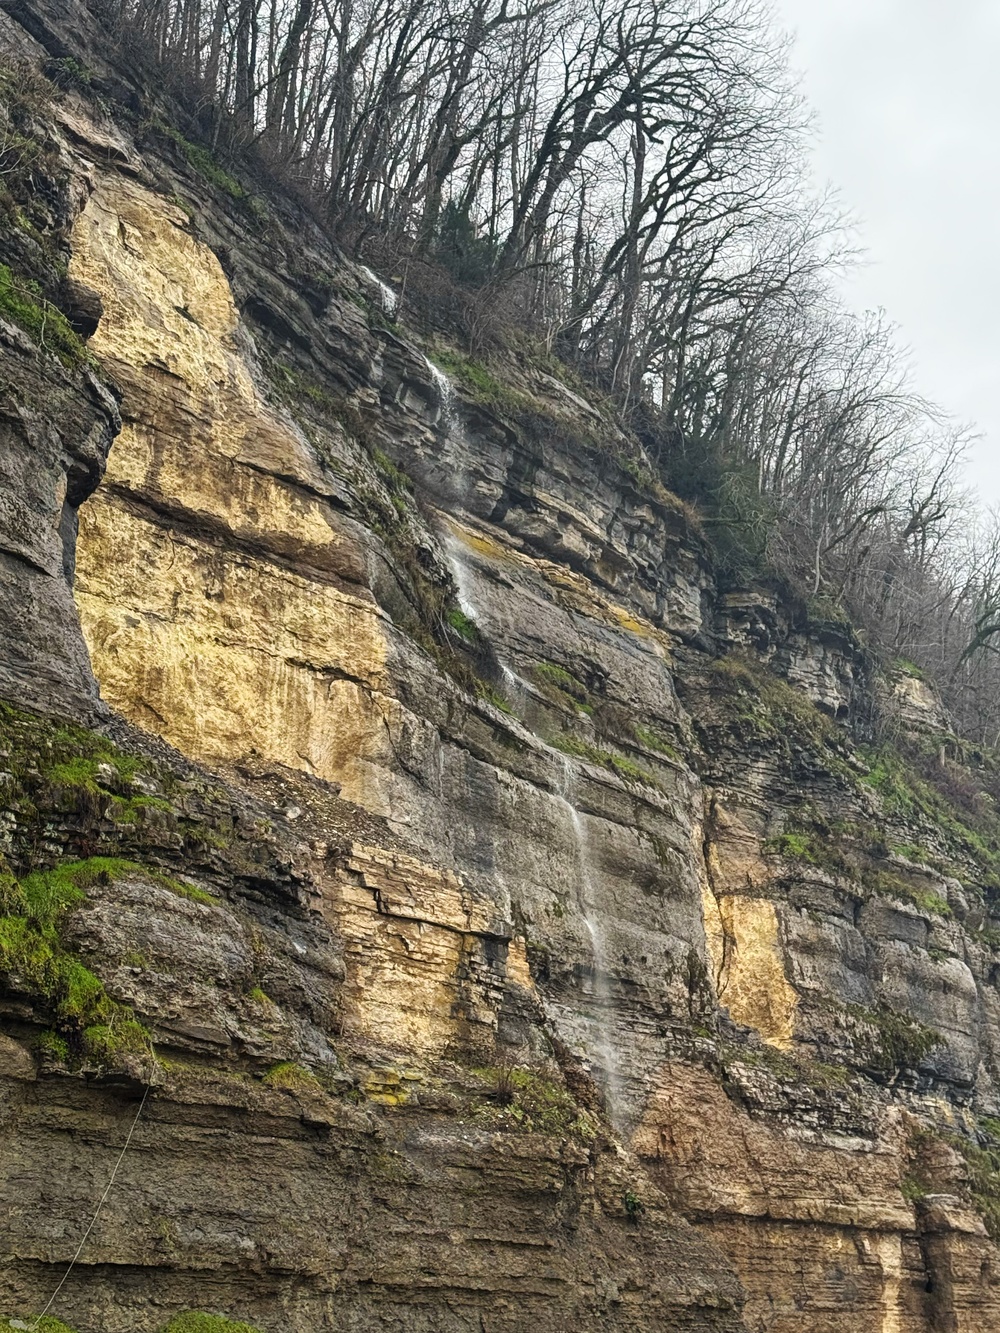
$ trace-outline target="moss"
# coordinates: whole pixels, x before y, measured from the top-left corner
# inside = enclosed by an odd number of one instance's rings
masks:
[[[51,351],[68,367],[73,368],[92,361],[84,343],[73,330],[63,313],[45,299],[37,283],[16,277],[7,265],[0,263],[0,316],[13,322],[25,331],[39,346]]]
[[[875,755],[868,771],[862,778],[862,782],[878,794],[887,813],[911,819],[919,813],[920,801],[912,787],[904,766],[897,756],[888,749]]]
[[[304,1066],[294,1062],[278,1062],[268,1070],[263,1077],[264,1084],[271,1088],[291,1091],[313,1089],[319,1086],[313,1072]]]
[[[942,868],[942,864],[939,857],[922,846],[911,843],[890,843],[889,848],[891,853],[918,865],[925,865],[933,867]]]
[[[235,200],[243,200],[247,198],[247,192],[239,182],[219,165],[208,149],[189,140],[174,127],[161,122],[155,127],[176,144],[192,168],[207,181],[221,190]]]
[[[903,1197],[909,1202],[914,1203],[926,1197],[931,1192],[928,1186],[916,1175],[908,1174],[901,1179],[900,1188]]]
[[[755,744],[768,746],[788,759],[797,748],[822,755],[828,770],[853,787],[858,779],[845,760],[850,744],[845,733],[803,693],[775,675],[759,660],[746,653],[734,652],[710,664],[708,678],[722,722],[742,745]]]
[[[391,491],[396,493],[409,494],[413,492],[413,482],[379,447],[372,447],[369,454],[379,473]]]
[[[522,1133],[534,1133],[575,1138],[584,1142],[591,1142],[597,1135],[598,1124],[587,1111],[580,1107],[563,1084],[552,1077],[529,1069],[498,1065],[472,1071],[487,1085],[489,1100],[476,1102],[471,1109],[475,1118],[492,1128]]]
[[[726,1061],[767,1069],[781,1082],[810,1088],[817,1092],[821,1092],[844,1087],[850,1083],[851,1072],[842,1065],[831,1065],[795,1052],[783,1051],[769,1044],[765,1043],[758,1048],[723,1045],[722,1049]]]
[[[992,798],[979,799],[977,778],[985,779],[989,776],[958,765],[942,766],[937,744],[929,754],[922,751],[917,742],[911,742],[909,754],[889,745],[867,752],[869,770],[861,782],[877,793],[887,816],[911,828],[921,827],[921,837],[945,850],[947,855],[936,855],[925,847],[919,848],[921,859],[941,867],[961,860],[976,866],[986,887],[1000,891],[1000,821]]]
[[[258,1327],[245,1322],[232,1320],[224,1316],[195,1311],[187,1311],[176,1316],[163,1328],[162,1333],[261,1333]]]
[[[926,680],[926,673],[917,665],[908,659],[900,657],[895,659],[893,666],[896,671],[905,676],[921,681]]]
[[[862,1066],[879,1075],[889,1075],[905,1069],[918,1070],[928,1054],[944,1042],[940,1034],[906,1015],[899,1013],[884,1003],[880,1003],[874,1008],[851,1005],[846,1006],[844,1011],[852,1021],[856,1046]]]
[[[166,887],[179,896],[196,903],[209,906],[215,905],[217,900],[212,894],[196,886],[186,882],[172,879],[164,876],[157,876],[155,881]]]
[[[3,875],[0,926],[0,969],[19,987],[43,1000],[57,1020],[57,1039],[100,1061],[111,1062],[128,1053],[150,1053],[149,1032],[139,1023],[130,1007],[112,1000],[100,979],[62,944],[61,927],[64,916],[86,897],[86,888],[100,882],[109,882],[134,867],[130,863],[116,858],[96,857],[64,864],[52,870],[33,872],[18,884],[8,872]]]
[[[141,795],[134,797],[113,797],[108,810],[109,817],[119,824],[134,825],[142,823],[146,812],[155,810],[172,813],[174,808],[169,801],[158,797]]]
[[[905,875],[891,870],[878,870],[865,877],[865,886],[881,896],[898,898],[912,903],[923,911],[947,918],[953,916],[948,902],[932,890]]]
[[[269,1006],[273,1006],[274,1002],[260,986],[254,986],[248,993],[248,998],[258,1004]]]
[[[655,751],[676,762],[681,762],[681,755],[675,746],[663,734],[656,730],[637,723],[632,723],[632,731],[637,741],[648,749]]]
[[[454,607],[446,610],[445,617],[448,624],[459,633],[461,637],[471,643],[477,642],[481,636],[475,621],[458,607]]]
[[[331,412],[339,418],[336,401],[318,381],[282,360],[268,360],[266,364],[269,380],[278,397],[290,408],[302,407],[301,401],[304,397],[315,406]]]
[[[982,1121],[983,1133],[983,1146],[979,1146],[958,1135],[946,1134],[943,1138],[964,1157],[968,1173],[968,1193],[972,1203],[982,1217],[988,1233],[993,1240],[1000,1242],[1000,1136],[996,1132],[996,1122]]]
[[[91,70],[73,57],[63,57],[48,60],[45,65],[45,75],[58,87],[64,89],[72,88],[84,91],[91,89],[93,78]]]
[[[558,706],[592,715],[594,711],[594,702],[588,689],[577,677],[564,667],[552,662],[542,661],[533,665],[532,674],[546,696]]]
[[[535,675],[557,686],[560,690],[581,702],[586,702],[589,696],[586,689],[571,672],[559,665],[551,662],[544,661],[536,664],[533,669]]]
[[[432,350],[435,362],[452,376],[472,399],[502,414],[517,417],[527,410],[535,409],[537,405],[531,396],[504,383],[483,363],[464,356],[452,349],[436,347]]]
[[[39,1053],[52,1059],[64,1063],[69,1060],[70,1054],[69,1042],[57,1033],[51,1030],[46,1030],[41,1033],[36,1040],[36,1047]]]
[[[789,831],[767,841],[764,850],[789,858],[803,861],[818,867],[824,863],[825,858],[816,838],[809,833],[798,831]]]
[[[833,626],[843,629],[853,635],[853,624],[849,615],[839,601],[827,594],[820,593],[807,598],[805,607],[807,620],[810,627],[815,628]]]
[[[567,733],[559,733],[550,739],[551,745],[562,752],[585,760],[595,765],[607,768],[627,782],[640,784],[658,789],[660,784],[654,775],[626,756],[601,748]]]
[[[509,716],[514,716],[513,711],[506,699],[485,681],[477,680],[475,687],[475,692],[478,697],[488,702],[500,711]]]

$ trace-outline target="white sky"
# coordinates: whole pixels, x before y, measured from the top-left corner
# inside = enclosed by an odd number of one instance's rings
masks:
[[[773,0],[780,23],[797,36],[791,62],[804,76],[803,91],[819,116],[813,163],[819,180],[837,185],[843,205],[859,218],[861,240],[867,251],[865,266],[846,281],[845,298],[856,309],[883,307],[914,354],[916,388],[963,421],[974,423],[985,437],[974,448],[968,480],[988,504],[1000,503],[1000,234],[997,224],[1000,211],[1000,0]]]

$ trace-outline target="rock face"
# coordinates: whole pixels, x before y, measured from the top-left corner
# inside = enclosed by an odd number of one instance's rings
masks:
[[[97,689],[84,645],[80,641],[71,592],[78,509],[100,481],[109,448],[120,424],[115,400],[90,369],[67,370],[53,356],[43,369],[38,363],[38,348],[20,328],[0,319],[0,339],[4,368],[3,396],[0,400],[0,622],[3,626],[3,646],[0,652],[0,690],[5,696],[78,713],[97,707]]]
[[[7,710],[0,716],[3,923],[3,998],[4,1308],[21,1315],[43,1308],[78,1246],[131,1128],[119,1175],[53,1312],[82,1331],[153,1333],[181,1308],[221,1311],[273,1330],[659,1329],[757,1333],[975,1333],[1000,1324],[1000,1275],[990,1119],[1000,1113],[1000,1012],[989,791],[930,704],[898,709],[907,744],[889,753],[875,734],[878,674],[850,632],[778,589],[719,590],[696,518],[652,480],[638,447],[530,355],[484,374],[447,341],[386,320],[378,288],[290,205],[200,179],[173,137],[72,95],[54,96],[38,119],[72,184],[65,302],[100,370],[67,369],[15,327],[0,326],[10,405],[0,439],[2,560],[0,695],[92,723],[97,675],[112,739]],[[6,21],[22,59],[83,53],[109,96],[123,85],[85,11],[38,4]],[[57,960],[43,968],[23,942],[44,928]],[[68,959],[89,969],[87,1005],[71,987]]]

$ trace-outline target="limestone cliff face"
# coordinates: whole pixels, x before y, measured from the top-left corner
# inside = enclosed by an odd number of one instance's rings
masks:
[[[961,1144],[985,1144],[1000,1095],[1000,1002],[989,839],[941,796],[866,748],[892,695],[846,627],[819,619],[783,589],[719,592],[697,520],[649,479],[640,451],[536,356],[493,369],[490,390],[454,346],[390,319],[381,290],[281,200],[252,201],[198,178],[172,138],[64,95],[44,115],[77,204],[67,230],[71,280],[100,296],[103,313],[88,346],[121,405],[90,369],[69,373],[12,327],[3,353],[25,379],[0,456],[9,481],[0,534],[17,581],[1,609],[0,694],[87,721],[98,680],[114,742],[4,712],[4,873],[30,899],[29,871],[79,866],[59,939],[104,987],[98,1024],[84,1025],[57,984],[4,944],[5,1300],[14,1314],[42,1308],[77,1246],[146,1089],[123,1170],[54,1312],[81,1330],[157,1330],[173,1311],[194,1306],[250,1319],[266,1330],[744,1329],[756,1333],[971,1333],[1000,1325],[1000,1253],[986,1231],[991,1184]],[[80,11],[33,6],[29,30],[6,21],[27,59],[81,46],[100,71],[100,45]],[[896,684],[912,761],[967,773],[931,697]],[[92,1033],[128,1011],[153,1040],[117,1047]]]
[[[97,689],[85,649],[80,641],[70,590],[78,508],[97,486],[119,422],[116,402],[106,386],[87,368],[66,368],[55,359],[43,369],[37,363],[37,350],[27,335],[14,324],[0,319],[0,337],[4,366],[3,398],[0,404],[0,613],[6,645],[0,672],[0,687],[6,696],[20,698],[38,706],[80,711],[97,708]]]

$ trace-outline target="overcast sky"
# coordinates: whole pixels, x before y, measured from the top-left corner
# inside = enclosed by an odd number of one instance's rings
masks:
[[[989,504],[1000,504],[1000,252],[998,156],[1000,151],[1000,0],[774,0],[782,24],[797,35],[791,61],[804,76],[804,93],[819,115],[814,157],[817,176],[838,186],[842,201],[859,218],[861,239],[868,252],[865,267],[846,282],[846,298],[857,309],[883,307],[914,354],[916,387],[963,421],[975,422],[984,437],[975,447],[968,479]]]

